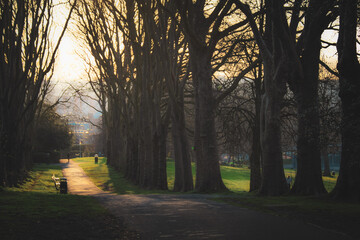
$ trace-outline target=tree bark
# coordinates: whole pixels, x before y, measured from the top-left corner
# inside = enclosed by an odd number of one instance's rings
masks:
[[[331,176],[330,167],[330,163],[328,153],[328,147],[326,146],[325,145],[322,149],[321,153],[324,164],[324,167],[323,176],[327,176],[329,177]]]
[[[320,144],[319,140],[320,134],[319,102],[318,93],[319,69],[319,60],[321,45],[321,36],[331,19],[327,17],[327,11],[323,10],[330,8],[332,0],[325,3],[318,1],[310,1],[307,13],[305,25],[303,32],[304,44],[300,45],[302,49],[300,59],[304,75],[303,79],[297,78],[296,83],[289,81],[295,96],[297,103],[298,125],[298,131],[297,150],[298,154],[297,161],[298,168],[294,184],[291,190],[292,194],[309,195],[320,195],[326,193],[322,178],[321,163]]]
[[[280,76],[278,76],[268,69],[269,65],[272,66],[267,61],[264,61],[265,73],[264,77],[265,91],[262,97],[261,122],[261,144],[263,164],[263,175],[259,194],[263,195],[274,196],[280,195],[288,192],[288,187],[286,183],[283,165],[281,143],[281,133],[280,118],[282,101],[286,91],[284,79]]]
[[[252,152],[250,158],[250,192],[260,189],[261,185],[261,177],[262,179],[261,170],[261,146],[260,133],[261,123],[260,119],[261,103],[261,78],[259,78],[254,80],[255,86],[255,90],[256,94],[255,99],[255,116],[253,130],[252,148]]]
[[[259,48],[262,57],[264,68],[264,91],[261,102],[261,143],[262,155],[261,159],[263,163],[261,187],[258,194],[274,196],[283,194],[289,191],[285,178],[282,159],[280,117],[282,103],[286,90],[286,82],[289,75],[289,56],[286,48],[288,43],[285,39],[284,26],[286,22],[285,13],[281,2],[273,0],[265,1],[266,9],[266,24],[265,29],[266,40],[260,33],[249,6],[237,1],[236,4],[246,16],[248,20]]]
[[[196,105],[195,112],[195,143],[196,165],[196,180],[195,189],[200,192],[214,192],[227,190],[222,180],[220,170],[217,141],[215,127],[215,100],[213,96],[210,56],[206,48],[201,48],[194,46],[190,42],[190,58],[193,81],[195,92],[195,101]]]
[[[356,45],[357,13],[357,0],[341,0],[340,29],[337,45],[338,53],[338,68],[340,75],[340,96],[342,103],[342,127],[341,131],[342,137],[342,146],[340,170],[336,186],[331,194],[336,198],[356,201],[360,201],[360,140],[360,94],[360,65],[357,58]]]
[[[179,94],[178,99],[172,99],[171,110],[173,144],[174,144],[175,168],[175,174],[174,191],[179,191],[184,192],[193,190],[193,180],[191,164],[189,143],[188,143],[186,131],[185,120],[184,106],[183,99],[183,94],[182,90]],[[178,100],[178,102],[174,101]]]

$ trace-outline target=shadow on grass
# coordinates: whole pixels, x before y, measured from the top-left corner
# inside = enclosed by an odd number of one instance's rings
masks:
[[[1,239],[117,239],[122,236],[129,234],[125,229],[122,222],[111,215],[92,198],[79,196],[32,192],[4,191],[0,193],[0,221],[1,225],[0,232]]]
[[[117,193],[118,194],[159,194],[163,193],[170,194],[174,192],[167,190],[159,190],[143,189],[127,180],[122,173],[119,172],[110,166],[108,166],[108,168],[109,180],[105,182],[104,190],[113,188],[113,191]]]

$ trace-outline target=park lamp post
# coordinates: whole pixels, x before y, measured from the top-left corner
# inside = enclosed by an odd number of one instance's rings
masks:
[[[80,143],[79,145],[80,149],[80,159],[81,157],[81,140],[79,141]]]

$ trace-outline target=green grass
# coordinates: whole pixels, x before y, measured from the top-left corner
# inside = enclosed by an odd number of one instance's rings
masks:
[[[97,186],[104,190],[118,193],[119,194],[137,194],[160,193],[171,193],[168,191],[160,191],[158,190],[154,191],[142,189],[135,185],[128,182],[123,176],[123,175],[115,170],[110,166],[106,165],[106,158],[99,158],[99,163],[94,165],[94,157],[89,157],[87,158],[75,158],[74,161],[78,163]],[[248,192],[250,183],[250,170],[247,168],[242,168],[226,166],[221,166],[221,173],[224,183],[230,191],[237,193]],[[173,160],[167,160],[167,176],[169,189],[172,190],[174,185],[175,171],[175,165]],[[334,187],[336,182],[336,178],[323,177],[325,187],[330,192]],[[296,174],[295,170],[285,169],[285,176],[290,175],[294,180]],[[192,162],[192,170],[194,182],[195,182],[195,164]]]
[[[360,239],[360,231],[357,230],[360,225],[360,205],[357,203],[353,203],[336,201],[328,197],[296,196],[265,197],[250,193],[245,193],[237,196],[222,196],[212,200],[223,202],[238,206],[252,209],[287,218],[299,220],[319,226],[323,228],[345,233],[355,239]]]
[[[106,158],[99,157],[98,164],[94,163],[94,157],[87,157],[85,158],[76,158],[72,160],[78,163],[83,169],[88,176],[89,176],[96,186],[106,191],[114,192],[118,194],[143,194],[166,193],[171,193],[168,191],[154,190],[156,191],[150,190],[142,189],[126,180],[123,175],[110,166],[106,165]]]
[[[40,164],[35,166],[26,182],[19,187],[15,188],[5,188],[0,191],[0,233],[1,239],[95,239],[113,239],[126,233],[121,222],[108,213],[95,199],[88,197],[64,194],[58,194],[50,177],[54,174],[60,177],[62,176],[61,165],[52,165]]]

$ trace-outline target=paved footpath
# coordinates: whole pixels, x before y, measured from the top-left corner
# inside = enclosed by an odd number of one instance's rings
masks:
[[[235,240],[239,239],[244,240],[305,240],[310,240],[314,239],[319,240],[335,240],[352,239],[346,235],[317,227],[300,221],[279,217],[251,210],[244,208],[216,202],[209,200],[212,196],[208,195],[193,194],[179,195],[174,194],[166,195],[121,195],[111,194],[103,191],[94,185],[78,164],[71,162],[68,164],[64,164],[63,174],[68,178],[68,187],[69,193],[73,194],[93,196],[97,199],[117,217],[124,219],[126,225],[132,230],[139,232],[142,239],[206,239]]]

